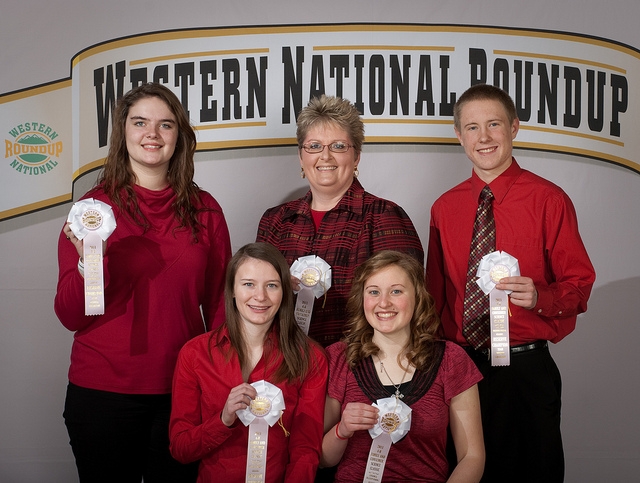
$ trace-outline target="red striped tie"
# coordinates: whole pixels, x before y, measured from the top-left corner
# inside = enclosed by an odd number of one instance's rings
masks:
[[[494,197],[488,185],[481,192],[474,225],[469,259],[463,311],[463,325],[462,332],[470,345],[477,349],[485,346],[489,338],[489,300],[476,282],[476,275],[479,264],[483,256],[495,251],[495,223],[492,210],[492,201]]]

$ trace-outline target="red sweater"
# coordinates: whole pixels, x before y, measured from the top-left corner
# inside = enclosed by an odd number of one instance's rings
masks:
[[[173,372],[178,352],[185,342],[209,328],[219,326],[224,320],[223,294],[225,269],[231,254],[229,234],[221,207],[208,193],[201,191],[203,207],[210,209],[199,214],[198,219],[204,226],[198,236],[198,243],[194,243],[189,229],[175,230],[178,225],[173,213],[174,191],[170,188],[157,192],[136,186],[135,190],[142,213],[147,217],[151,227],[146,233],[125,214],[120,212],[99,187],[84,196],[110,203],[118,225],[108,240],[104,260],[105,298],[105,315],[84,316],[83,278],[77,270],[78,256],[76,249],[61,232],[59,239],[59,277],[54,306],[56,314],[65,327],[75,332],[68,379],[74,384],[88,388],[127,394],[170,394]]]

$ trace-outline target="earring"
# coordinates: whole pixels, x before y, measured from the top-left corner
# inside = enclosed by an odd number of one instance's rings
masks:
[[[357,167],[356,167],[353,174],[354,178],[357,178],[359,175],[359,171]]]
[[[301,167],[300,177],[303,179],[307,178],[306,177],[304,170],[304,169],[305,168]]]

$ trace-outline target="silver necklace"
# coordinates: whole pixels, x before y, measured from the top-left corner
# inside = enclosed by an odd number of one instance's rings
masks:
[[[402,399],[406,396],[400,392],[400,388],[404,381],[407,374],[407,371],[404,372],[401,382],[397,385],[392,380],[384,367],[384,365],[378,356],[381,372],[382,374],[383,372],[395,388],[396,390],[394,396],[395,394],[396,399]]]

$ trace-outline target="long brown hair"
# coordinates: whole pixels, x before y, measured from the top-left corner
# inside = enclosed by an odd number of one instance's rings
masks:
[[[294,299],[289,268],[283,255],[271,244],[259,242],[245,245],[236,252],[228,264],[225,283],[225,300],[226,320],[231,346],[238,356],[241,368],[245,369],[247,361],[247,352],[242,329],[241,317],[237,309],[234,296],[235,277],[240,266],[249,259],[255,259],[264,261],[272,265],[280,278],[282,290],[282,300],[273,322],[265,339],[264,353],[267,363],[276,361],[278,357],[268,357],[271,348],[268,344],[270,332],[276,331],[279,347],[284,360],[274,374],[274,382],[301,380],[306,376],[313,367],[313,353],[310,346],[316,345],[299,327],[294,316]],[[221,329],[212,335],[211,341],[215,340],[219,345]]]
[[[174,153],[170,161],[167,175],[168,183],[177,195],[173,206],[176,219],[180,222],[179,227],[188,227],[195,239],[200,227],[196,217],[200,200],[200,189],[193,180],[195,168],[193,159],[197,143],[194,130],[180,101],[172,91],[163,85],[155,83],[145,83],[131,90],[119,100],[113,114],[113,124],[108,153],[98,183],[115,205],[130,216],[139,225],[149,229],[148,222],[140,210],[134,188],[136,177],[131,165],[126,145],[125,127],[130,108],[143,98],[156,97],[163,101],[175,116],[178,129],[178,137]]]
[[[421,370],[430,370],[434,361],[434,341],[439,340],[439,333],[440,321],[435,309],[434,299],[426,290],[423,266],[419,262],[409,255],[391,250],[385,250],[376,253],[356,269],[347,306],[348,319],[344,340],[347,344],[346,355],[347,361],[352,368],[360,361],[372,355],[378,354],[379,349],[373,341],[374,330],[368,322],[364,313],[364,288],[369,278],[379,271],[391,266],[397,266],[406,273],[414,287],[415,303],[414,311],[410,324],[410,336],[405,347],[398,357],[398,363],[401,363],[401,356],[406,356],[409,364]]]

